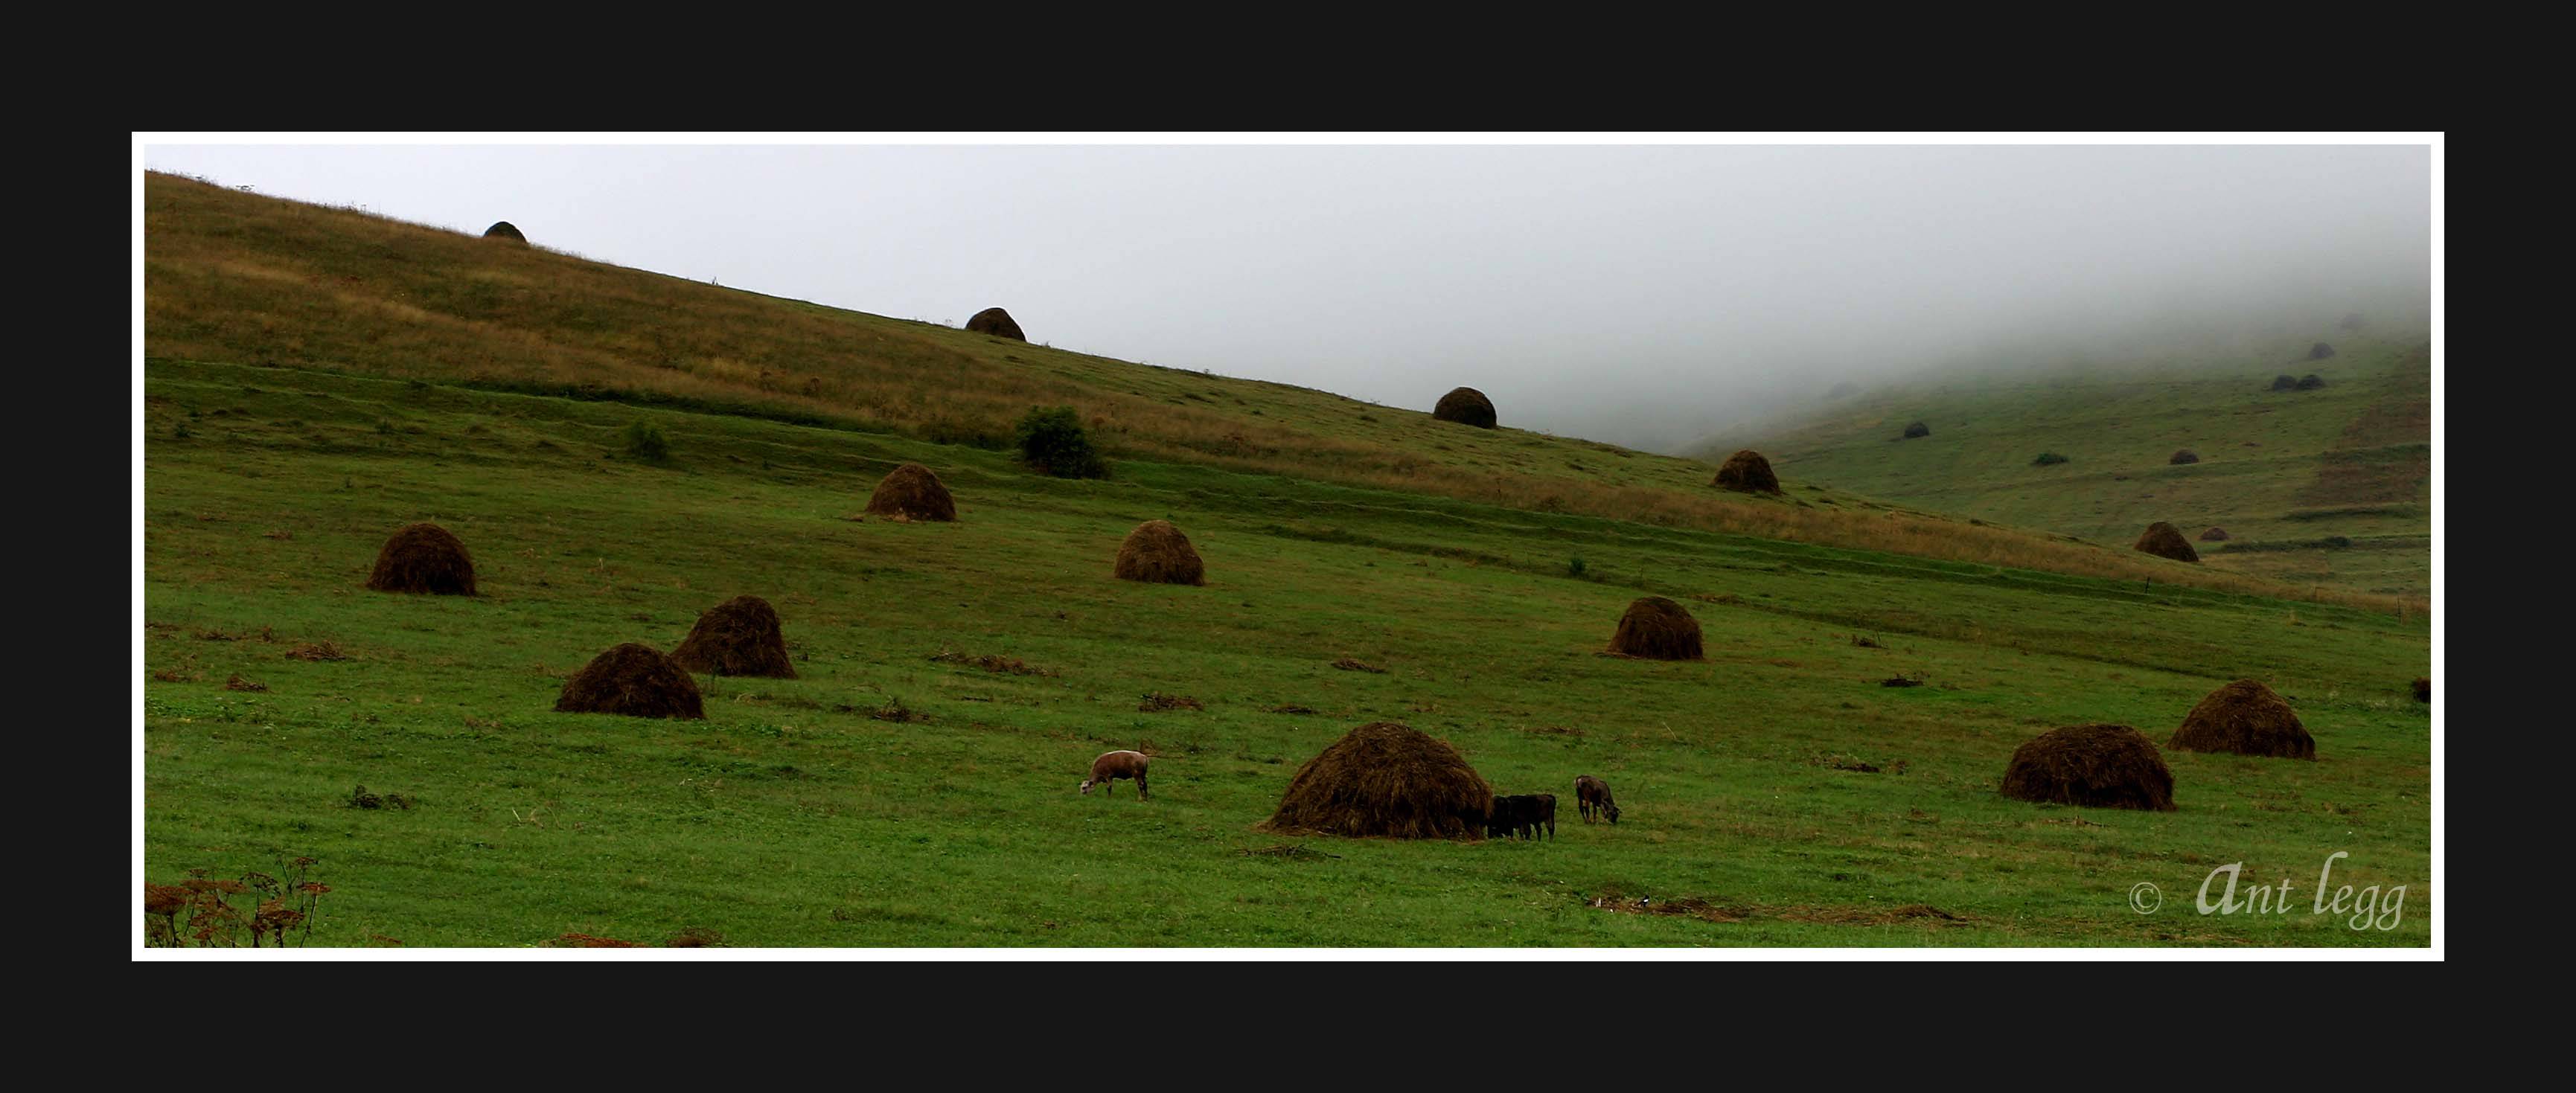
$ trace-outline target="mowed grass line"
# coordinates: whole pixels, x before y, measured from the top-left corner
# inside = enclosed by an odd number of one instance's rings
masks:
[[[2426,716],[2401,691],[2426,660],[2423,620],[2116,581],[1978,581],[1910,559],[1696,536],[1197,468],[1128,463],[1110,483],[1065,483],[1018,474],[992,453],[789,425],[266,370],[157,366],[147,373],[146,669],[197,679],[146,682],[146,864],[154,878],[313,854],[334,887],[317,940],[526,945],[569,930],[653,942],[691,925],[765,945],[2426,944],[2430,912]],[[1398,719],[1454,741],[1502,790],[1560,795],[1556,843],[1435,845],[1304,839],[1332,859],[1243,855],[1288,841],[1254,832],[1297,764],[1353,724]],[[1992,793],[2011,747],[2049,725],[2123,719],[2160,738],[2200,694],[2238,672],[2270,677],[2298,703],[2328,758],[2312,765],[2173,754],[2183,812],[2154,816],[2020,805]],[[622,639],[671,646],[702,608],[742,591],[779,605],[803,679],[703,680],[711,720],[675,723],[550,713],[563,674]],[[2338,883],[2411,884],[2401,929],[2361,933],[2302,914],[2272,920],[2129,911],[2125,892],[2138,879],[2184,893],[2215,865],[2243,859],[2250,878],[2305,877],[2339,848]],[[474,549],[487,594],[470,601],[371,594],[357,587],[384,533],[421,517],[441,520]],[[1594,657],[1626,600],[1649,588],[1695,591],[1713,660],[1671,666]],[[1138,586],[1106,576],[1119,535],[1152,516],[1178,521],[1210,561],[1209,588]],[[959,493],[956,526],[850,522],[878,473],[903,457],[934,465]],[[1149,742],[1159,754],[1152,803],[1072,793],[1092,754]],[[1738,923],[1610,913],[1583,904],[1608,891],[1754,907]],[[616,428],[639,416],[666,426],[677,465],[645,468],[614,457]],[[1615,830],[1573,820],[1571,778],[1607,777],[1630,814]],[[932,661],[943,650],[1018,657],[1055,675],[1010,677]],[[408,812],[339,808],[358,782],[421,798]],[[1902,624],[1872,650],[1807,611]],[[1919,902],[1965,921],[1837,922]],[[1146,691],[1192,694],[1205,712],[1137,713]],[[337,641],[354,660],[307,664],[284,654],[307,640]],[[932,718],[899,725],[866,716],[894,699]],[[1545,573],[1570,548],[1589,560],[1588,581]],[[1384,676],[1330,668],[1344,655],[1387,666]],[[1834,770],[1843,755],[1905,772]],[[1931,686],[1876,687],[1901,670]],[[234,672],[272,689],[223,691]]]

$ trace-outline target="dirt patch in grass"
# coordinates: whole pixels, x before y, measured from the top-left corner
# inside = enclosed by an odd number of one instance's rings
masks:
[[[267,685],[249,680],[238,674],[234,674],[229,677],[224,686],[227,691],[248,692],[264,692],[269,690]]]
[[[973,667],[992,673],[1028,676],[1055,677],[1058,672],[1029,665],[1020,659],[989,654],[979,656],[953,651],[944,651],[929,658],[933,662],[955,664]]]
[[[1284,704],[1268,708],[1267,712],[1276,714],[1299,715],[1312,715],[1319,712],[1310,707],[1294,704]]]
[[[1922,680],[1903,676],[1894,676],[1881,682],[1879,686],[1893,688],[1917,687],[1925,685]]]
[[[1346,657],[1333,662],[1331,666],[1337,669],[1348,671],[1358,671],[1384,675],[1387,669],[1366,663],[1353,658]]]
[[[1203,704],[1194,698],[1183,695],[1172,695],[1159,692],[1145,694],[1138,707],[1139,712],[1160,712],[1172,710],[1204,710]]]
[[[1733,923],[1756,919],[1772,919],[1796,922],[1869,926],[1897,925],[1952,926],[1968,924],[1974,919],[1922,903],[1883,907],[1840,905],[1813,905],[1773,906],[1737,903],[1692,896],[1674,897],[1630,896],[1614,888],[1584,901],[1587,907],[1617,913],[1682,917],[1717,923]]]
[[[1272,857],[1296,860],[1329,859],[1340,859],[1340,855],[1315,850],[1302,844],[1277,844],[1265,847],[1243,849],[1237,852],[1242,856]]]
[[[344,661],[353,658],[334,643],[329,641],[300,644],[285,654],[288,658],[313,662]]]

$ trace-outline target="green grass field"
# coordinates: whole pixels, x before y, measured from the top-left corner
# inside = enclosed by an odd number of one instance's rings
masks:
[[[695,927],[753,946],[2429,945],[2431,719],[2406,686],[2430,670],[2423,615],[1770,539],[1132,457],[1106,482],[1031,477],[998,452],[910,437],[324,371],[155,359],[145,365],[144,871],[165,884],[198,867],[227,877],[304,854],[327,884],[315,944],[521,947],[575,932],[651,943]],[[1397,719],[1450,741],[1503,793],[1555,792],[1563,804],[1555,842],[1420,843],[1279,837],[1257,832],[1297,765],[1352,726]],[[2265,679],[2292,701],[2319,743],[2316,763],[2169,752],[2180,810],[2159,814],[2026,805],[1994,791],[2012,748],[2049,727],[2111,720],[2162,739],[2205,692],[2240,675]],[[778,605],[801,679],[704,678],[705,722],[551,713],[563,676],[617,641],[673,646],[702,609],[744,592]],[[359,587],[385,534],[423,518],[455,530],[474,552],[483,594],[470,599],[373,594]],[[1680,598],[1707,629],[1707,663],[1653,663],[1596,657],[1631,597]],[[1190,534],[1210,569],[1206,588],[1137,585],[1108,577],[1119,537],[1158,516]],[[934,467],[959,498],[956,525],[851,521],[879,476],[904,459]],[[2306,913],[2320,865],[2337,850],[2336,885],[2407,887],[2389,931]],[[2242,861],[2246,884],[2289,882],[2295,914],[2199,916],[2191,895],[2214,868]],[[1156,753],[1153,801],[1074,793],[1094,754],[1139,745]],[[1586,772],[1609,780],[1627,813],[1615,829],[1575,821],[1571,782]],[[617,434],[642,419],[670,435],[670,466],[625,459]],[[945,652],[1019,657],[1047,674],[1003,675],[931,659]],[[1589,904],[1643,898],[1724,908],[1706,916],[1622,913]],[[357,784],[417,801],[404,810],[345,807]],[[1146,692],[1192,695],[1204,711],[1139,713]],[[1874,492],[1788,456],[1782,474]],[[286,654],[327,640],[351,659],[311,663]],[[2130,909],[2140,881],[2164,891],[2156,914]],[[928,716],[905,724],[869,716],[893,704]],[[1931,415],[1939,444],[1974,434]],[[1344,656],[1385,667],[1383,675],[1333,669]]]
[[[1846,398],[1796,423],[1722,440],[1700,454],[1721,458],[1742,443],[1767,452],[1783,478],[1818,481],[1908,505],[2067,534],[2125,548],[2153,521],[2171,521],[2195,539],[2212,524],[2227,529],[2229,541],[2195,543],[2205,566],[2290,584],[2420,596],[2431,591],[2430,355],[2423,336],[2336,331],[2334,358],[2305,361],[2306,340],[2256,352],[2071,368],[2054,374],[1908,382]],[[2282,373],[2325,379],[2322,389],[2274,392],[2269,383]],[[1932,429],[1926,438],[1902,439],[1901,431],[1917,419]],[[2167,463],[2182,448],[2201,457],[2194,465]],[[2043,451],[2067,456],[2064,464],[2034,465]]]

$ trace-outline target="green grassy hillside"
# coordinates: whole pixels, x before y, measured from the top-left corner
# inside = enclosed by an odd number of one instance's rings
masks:
[[[741,945],[2428,945],[2431,936],[2429,722],[2406,683],[2429,670],[2422,615],[1764,538],[1130,455],[1109,482],[1032,477],[997,452],[910,436],[302,368],[153,359],[144,370],[144,870],[163,883],[198,867],[224,878],[307,855],[327,885],[314,943],[513,946],[579,933],[652,943],[694,927]],[[1554,792],[1565,803],[1555,842],[1454,844],[1284,838],[1255,832],[1298,764],[1355,724],[1398,719],[1453,742],[1501,792]],[[2112,720],[2163,738],[2202,694],[2236,676],[2265,678],[2292,701],[2319,743],[2315,763],[2169,752],[2180,810],[2156,814],[2028,805],[1995,792],[2011,750],[2046,727]],[[778,605],[800,679],[702,678],[709,718],[681,723],[550,712],[564,675],[617,641],[675,644],[701,609],[746,592]],[[370,593],[359,587],[385,534],[421,518],[447,525],[474,551],[482,595],[449,599]],[[1684,601],[1707,629],[1705,664],[1597,657],[1628,600],[1652,592]],[[1156,516],[1179,523],[1208,562],[1208,587],[1147,586],[1108,577],[1120,536]],[[906,459],[936,468],[959,498],[955,525],[850,521],[882,473]],[[2407,887],[2387,932],[2304,911],[2320,865],[2337,850],[2336,884]],[[2298,914],[2199,916],[2191,895],[2214,868],[2241,861],[2247,884],[2290,881]],[[1073,792],[1094,754],[1131,746],[1156,752],[1153,801]],[[1609,780],[1627,812],[1615,829],[1574,819],[1571,781],[1586,772]],[[668,433],[669,466],[626,459],[617,435],[639,419]],[[1018,657],[1039,674],[993,673],[936,656]],[[1203,711],[1139,712],[1148,691],[1194,696]],[[347,808],[357,784],[412,808]],[[2154,914],[2131,909],[2137,883],[2163,889]],[[332,643],[347,660],[297,659],[308,643]]]
[[[1801,421],[1711,441],[1693,450],[1716,458],[1747,444],[1767,453],[1782,476],[1824,482],[1908,504],[2124,546],[2159,519],[2185,529],[2209,568],[2295,584],[2417,596],[2430,593],[2430,379],[2428,347],[2421,338],[2339,332],[2331,359],[2305,361],[2306,341],[2236,358],[2096,366],[2039,376],[1958,379],[1893,385],[1838,401]],[[2276,374],[2323,378],[2321,389],[2272,391]],[[1931,435],[1905,440],[1904,426],[1919,419]],[[2180,449],[2194,452],[2200,462],[2176,466],[2168,461]],[[2212,525],[2230,534],[2225,542],[2197,540]],[[2063,455],[2064,463],[2035,464],[2042,452]]]

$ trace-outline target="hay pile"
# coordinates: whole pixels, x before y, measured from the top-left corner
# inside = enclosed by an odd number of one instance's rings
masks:
[[[1433,416],[1438,419],[1488,429],[1497,428],[1497,415],[1494,406],[1482,392],[1469,387],[1459,387],[1441,397],[1435,405]]]
[[[2130,726],[2097,724],[2051,730],[2021,745],[2012,756],[2000,787],[2003,796],[2028,801],[2160,811],[2174,811],[2172,774],[2154,743]]]
[[[1168,521],[1157,519],[1140,524],[1123,540],[1116,557],[1113,574],[1120,579],[1156,583],[1204,585],[1204,577],[1201,559],[1186,536]]]
[[[2202,541],[2225,541],[2230,539],[2230,535],[2223,527],[2211,526],[2197,537]]]
[[[2287,703],[2269,687],[2256,680],[2240,679],[2217,689],[2196,704],[2164,746],[2183,750],[2308,759],[2315,759],[2315,742]]]
[[[2169,465],[2195,464],[2200,460],[2196,453],[2188,449],[2182,449],[2175,452],[2169,459]]]
[[[2276,376],[2269,390],[2278,391],[2287,391],[2296,389],[2298,385],[2298,378],[2285,374]]]
[[[649,646],[631,642],[615,646],[595,658],[566,680],[554,709],[560,713],[602,713],[641,717],[704,719],[702,699],[694,680],[669,658]]]
[[[2419,677],[2412,682],[2416,701],[2429,703],[2431,687],[2431,681],[2426,677]]]
[[[890,472],[875,489],[864,510],[868,514],[903,517],[909,520],[951,522],[957,518],[952,496],[936,475],[921,464],[906,462]]]
[[[2199,559],[2196,551],[2173,524],[2160,521],[2149,526],[2134,546],[2135,550],[2174,560],[2197,563]]]
[[[1609,652],[1632,657],[1667,660],[1703,660],[1702,628],[1693,616],[1677,602],[1663,597],[1643,597],[1633,601],[1621,618],[1609,648]]]
[[[703,612],[684,641],[670,655],[670,660],[685,670],[719,675],[796,679],[796,675],[785,648],[780,620],[771,604],[757,596],[743,594]]]
[[[2300,378],[2296,384],[2296,389],[2302,391],[2320,389],[2326,384],[2319,375],[2311,373]]]
[[[1930,431],[1927,424],[1921,421],[1916,421],[1907,425],[1903,432],[1903,437],[1909,439],[1928,436]]]
[[[1273,816],[1257,827],[1272,832],[1362,837],[1480,839],[1495,795],[1491,787],[1450,745],[1397,722],[1375,722],[1352,730],[1298,768]]]
[[[484,234],[484,238],[498,238],[525,245],[527,240],[523,233],[512,224],[506,221],[499,221],[491,225]]]
[[[2307,359],[2312,360],[2328,359],[2334,356],[2336,352],[2330,344],[2321,341],[2313,344],[2307,355]]]
[[[969,319],[965,326],[966,331],[1025,341],[1024,333],[1008,313],[1000,307],[992,307],[979,312]]]
[[[1778,494],[1782,492],[1779,482],[1766,458],[1749,448],[1735,452],[1721,465],[1711,485],[1739,492]]]
[[[465,547],[456,536],[434,523],[420,522],[400,528],[383,544],[365,587],[376,591],[471,596],[476,594],[473,564]]]

